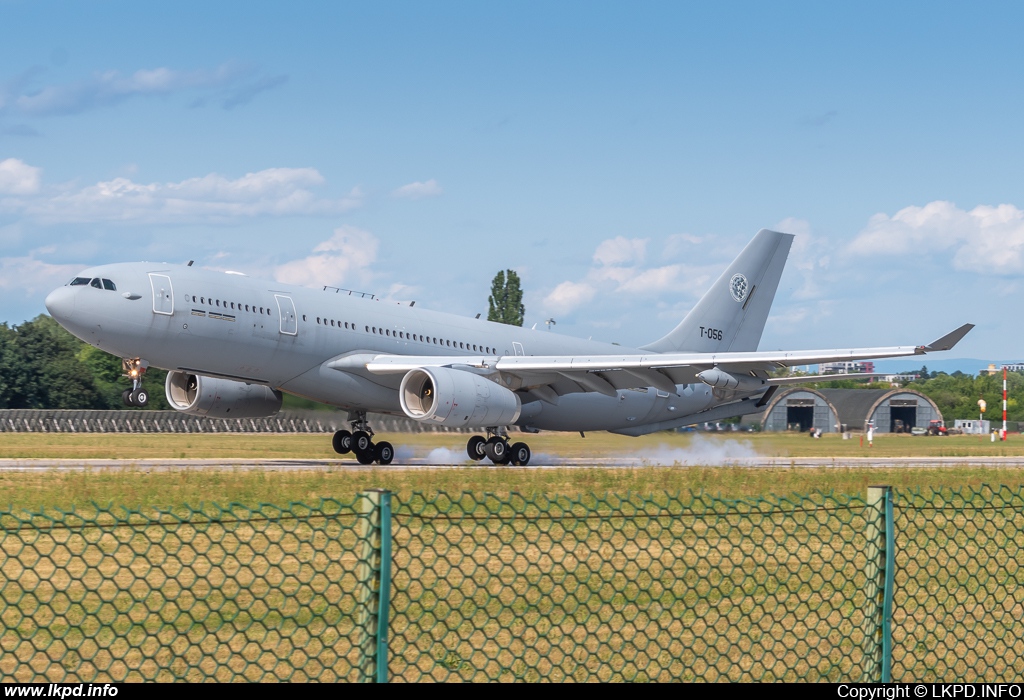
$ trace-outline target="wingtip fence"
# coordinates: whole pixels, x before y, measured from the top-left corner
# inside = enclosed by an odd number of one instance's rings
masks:
[[[0,678],[3,682],[228,681],[732,680],[882,681],[935,680],[1019,681],[1024,675],[1024,498],[1020,489],[987,486],[943,491],[898,491],[870,486],[865,498],[827,493],[735,500],[699,494],[587,495],[574,498],[438,493],[400,499],[382,488],[362,492],[351,500],[250,508],[238,505],[139,511],[104,509],[0,514]]]

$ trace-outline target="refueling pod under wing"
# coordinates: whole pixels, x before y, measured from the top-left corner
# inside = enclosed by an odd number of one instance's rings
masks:
[[[283,395],[267,386],[199,375],[181,371],[169,371],[165,383],[165,393],[169,404],[175,409],[189,414],[217,418],[251,418],[272,416],[281,409]]]
[[[476,427],[505,426],[515,423],[521,413],[521,401],[515,393],[473,372],[443,367],[426,367],[409,371],[403,378],[399,392],[401,407],[408,417],[421,422],[430,422],[453,427],[471,426]]]

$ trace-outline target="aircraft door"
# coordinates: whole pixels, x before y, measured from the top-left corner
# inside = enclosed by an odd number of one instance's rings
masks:
[[[275,297],[279,311],[280,325],[280,333],[287,335],[297,335],[297,319],[293,300],[287,296],[275,294]]]
[[[153,314],[173,315],[174,307],[174,298],[172,284],[169,276],[155,273],[149,273],[150,282],[153,295]]]

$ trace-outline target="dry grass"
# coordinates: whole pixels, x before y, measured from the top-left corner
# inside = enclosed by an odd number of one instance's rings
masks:
[[[696,438],[713,447],[728,442],[748,446],[759,455],[778,458],[795,457],[911,457],[1024,456],[1024,437],[1012,433],[1006,442],[990,442],[987,436],[915,437],[900,435],[881,435],[876,438],[873,447],[863,446],[857,433],[848,441],[836,433],[814,440],[803,434],[769,433],[659,433],[639,438],[631,438],[602,432],[588,434],[585,439],[574,433],[546,433],[516,436],[527,441],[535,453],[575,459],[586,458],[628,457],[659,449],[689,449]],[[2,433],[0,437],[0,458],[43,459],[115,459],[138,460],[161,458],[180,459],[335,459],[328,434],[144,434]],[[437,447],[445,447],[462,453],[468,435],[447,433],[420,433],[416,434],[383,434],[377,437],[424,454]]]
[[[369,487],[387,488],[405,499],[414,493],[461,492],[557,496],[607,492],[648,494],[699,491],[735,498],[820,491],[864,496],[869,485],[887,484],[904,489],[951,486],[975,486],[998,483],[1014,486],[1024,484],[1024,470],[1013,468],[960,467],[938,468],[789,468],[679,467],[671,468],[583,469],[473,469],[404,470],[383,468],[356,472],[344,470],[258,470],[224,469],[145,470],[21,471],[0,472],[0,491],[3,509],[38,511],[53,508],[92,511],[91,504],[113,505],[130,509],[187,505],[240,503],[251,506],[261,503],[317,502],[320,498],[348,499]]]

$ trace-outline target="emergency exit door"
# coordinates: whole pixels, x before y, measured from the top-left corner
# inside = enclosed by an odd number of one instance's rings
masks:
[[[287,335],[297,335],[297,322],[294,304],[292,299],[288,296],[275,294],[275,298],[279,309],[280,327],[280,333]]]
[[[153,294],[153,313],[164,315],[173,315],[174,308],[173,295],[173,290],[169,276],[163,274],[149,273],[149,277]]]

